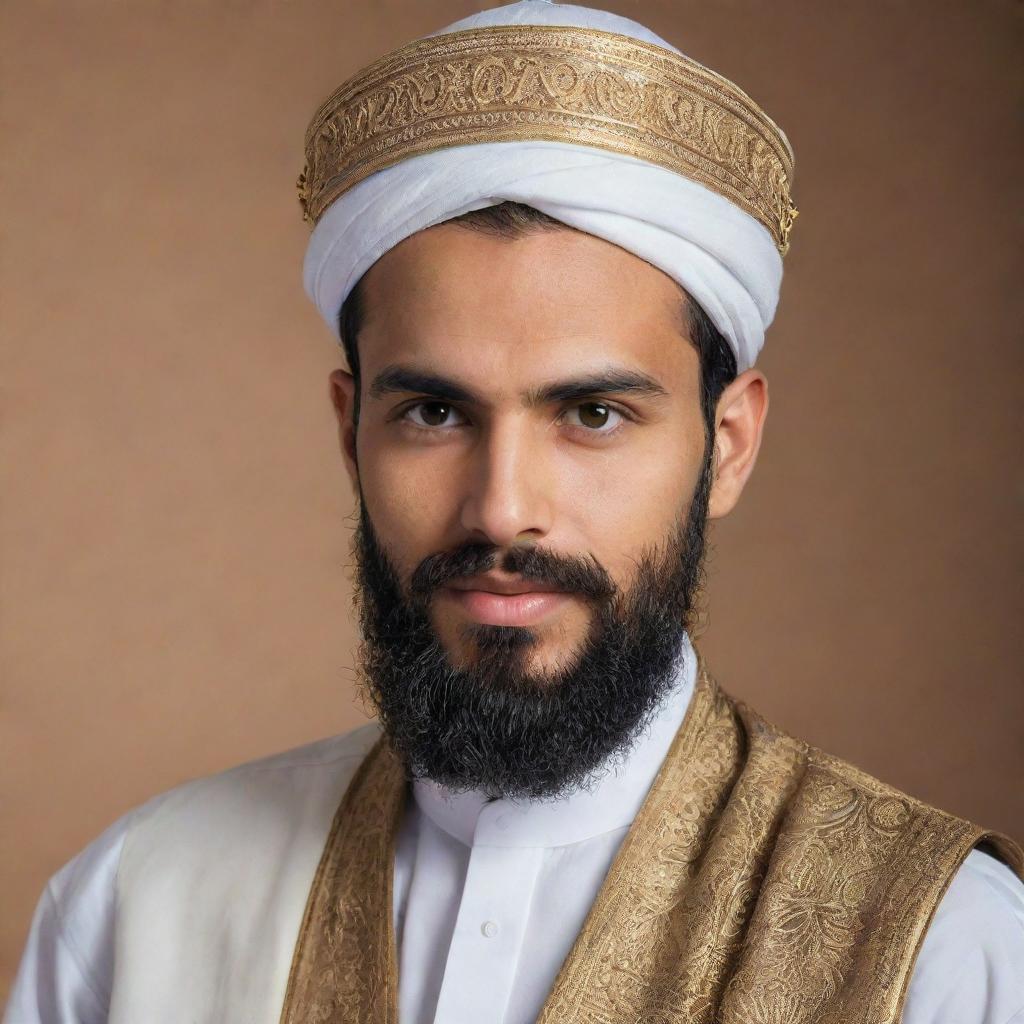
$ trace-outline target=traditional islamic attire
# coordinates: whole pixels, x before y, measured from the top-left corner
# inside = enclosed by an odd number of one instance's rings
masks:
[[[550,801],[489,800],[478,792],[454,793],[423,778],[412,784],[376,724],[175,789],[125,816],[53,878],[39,906],[5,1020],[10,1024],[178,1024],[182,1021],[566,1024],[571,1022],[694,1024],[1005,1023],[1024,1019],[1024,856],[1012,840],[927,806],[771,726],[716,687],[688,640],[679,652],[671,688],[634,746],[584,788]],[[795,210],[790,199],[794,156],[782,131],[739,87],[698,64],[636,22],[589,8],[526,0],[472,16],[383,57],[342,85],[317,112],[308,131],[300,197],[314,227],[305,264],[305,287],[333,331],[346,295],[375,260],[410,234],[463,213],[511,199],[632,251],[672,277],[703,307],[732,348],[740,371],[753,364],[775,311]]]
[[[777,306],[785,250],[796,211],[789,199],[794,157],[784,133],[740,88],[690,59],[642,26],[619,16],[582,7],[528,0],[474,15],[385,57],[341,86],[316,113],[306,137],[307,166],[299,185],[307,218],[316,222],[305,260],[305,288],[333,330],[344,299],[362,275],[383,253],[414,232],[467,212],[504,201],[526,203],[567,224],[620,245],[668,273],[693,296],[733,347],[740,371],[753,365]],[[525,63],[521,68],[502,56],[502,46]]]

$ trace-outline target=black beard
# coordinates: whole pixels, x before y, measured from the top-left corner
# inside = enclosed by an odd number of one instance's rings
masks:
[[[412,575],[408,595],[402,590],[396,570],[382,548],[362,501],[354,541],[356,600],[362,631],[360,651],[362,681],[392,745],[414,777],[427,778],[458,792],[477,788],[493,798],[551,798],[587,785],[595,770],[628,751],[674,682],[679,657],[701,581],[712,465],[709,451],[689,510],[662,548],[642,553],[633,585],[623,592],[594,557],[560,555],[539,547],[510,549],[502,559],[501,569],[575,593],[594,607],[590,629],[576,656],[558,670],[543,674],[527,672],[528,654],[539,638],[528,627],[472,625],[462,631],[477,653],[471,665],[454,668],[429,618],[430,595],[450,581],[484,572],[496,565],[498,548],[485,544],[469,544],[425,558]]]

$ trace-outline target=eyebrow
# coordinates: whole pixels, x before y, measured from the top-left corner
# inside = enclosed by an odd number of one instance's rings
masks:
[[[549,383],[530,390],[523,395],[523,404],[530,407],[593,396],[632,393],[655,397],[667,397],[668,391],[652,377],[639,371],[618,367],[610,367],[583,376]],[[369,388],[369,396],[376,399],[390,393],[419,393],[444,401],[486,405],[485,400],[472,389],[455,379],[399,365],[392,365],[381,371],[374,379]]]

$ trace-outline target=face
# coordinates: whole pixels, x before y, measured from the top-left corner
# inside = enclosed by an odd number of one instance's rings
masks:
[[[568,230],[536,231],[512,241],[449,224],[415,234],[384,255],[363,278],[365,318],[359,338],[361,389],[358,428],[353,423],[354,381],[340,370],[331,376],[347,467],[361,500],[361,590],[385,597],[362,623],[388,649],[369,671],[385,676],[397,650],[390,637],[420,631],[450,669],[493,690],[565,680],[595,652],[595,637],[633,643],[640,655],[664,638],[664,657],[671,655],[671,622],[657,622],[659,611],[637,600],[658,592],[662,608],[677,610],[675,632],[682,633],[689,594],[676,601],[679,577],[694,574],[693,497],[704,479],[697,549],[706,513],[721,514],[734,504],[755,458],[767,398],[760,373],[743,374],[722,397],[716,421],[717,475],[710,479],[697,353],[685,335],[684,296],[670,277],[603,239]],[[389,621],[390,607],[416,604],[423,623]],[[619,742],[644,714],[639,703],[617,730]],[[641,642],[633,625],[645,616],[649,636]],[[588,699],[577,672],[575,705]],[[621,692],[607,701],[629,704]],[[608,709],[593,708],[595,723]]]

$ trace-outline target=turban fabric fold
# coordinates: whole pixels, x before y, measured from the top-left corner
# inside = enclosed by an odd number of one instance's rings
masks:
[[[788,224],[784,225],[781,244],[772,219],[760,214],[724,173],[722,186],[706,171],[690,176],[649,147],[641,133],[639,143],[621,143],[630,127],[609,129],[601,142],[580,130],[580,142],[554,118],[555,127],[542,130],[517,125],[516,137],[488,141],[496,134],[478,133],[479,140],[459,145],[459,135],[424,150],[404,141],[415,136],[405,127],[397,145],[395,158],[343,188],[321,209],[307,251],[304,269],[305,289],[335,333],[340,306],[360,278],[384,253],[414,233],[470,211],[508,201],[527,204],[568,225],[618,245],[668,274],[702,307],[733,349],[740,372],[754,364],[777,307]],[[466,18],[422,41],[460,38],[449,34],[509,25],[556,25],[616,33],[615,39],[639,40],[647,52],[657,47],[669,56],[680,52],[637,23],[597,10],[536,0],[525,0]],[[355,101],[343,94],[330,111],[333,123],[322,116],[307,136],[307,175],[325,137],[344,158],[346,141],[334,142],[366,113],[350,113]],[[727,155],[746,166],[768,149],[757,135],[748,139],[736,132],[726,136]],[[385,98],[396,95],[398,71],[387,65],[378,76]],[[741,90],[696,64],[713,91],[719,80],[752,105]],[[775,147],[791,160],[788,144],[777,126],[758,110],[763,120],[780,138]],[[748,148],[738,157],[739,146],[736,137]],[[651,160],[632,154],[654,152]]]

